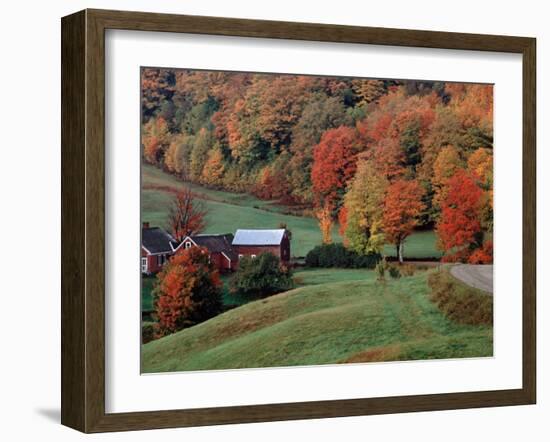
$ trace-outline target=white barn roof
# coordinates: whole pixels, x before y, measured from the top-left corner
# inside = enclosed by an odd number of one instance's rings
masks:
[[[254,229],[238,229],[235,234],[232,245],[266,246],[271,245],[280,245],[285,233],[285,229],[266,229],[262,230]]]

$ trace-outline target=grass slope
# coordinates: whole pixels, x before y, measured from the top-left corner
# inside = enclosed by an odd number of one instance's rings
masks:
[[[234,309],[201,324],[142,346],[142,372],[153,372],[327,364],[331,363],[488,356],[492,355],[492,327],[459,325],[446,318],[428,298],[426,272],[381,284],[373,279],[325,283],[302,287]],[[309,275],[311,281],[323,279],[322,272]]]
[[[240,194],[210,189],[190,183],[183,183],[172,176],[150,165],[142,164],[141,216],[143,221],[148,221],[155,226],[166,227],[167,215],[172,199],[174,191],[184,186],[188,186],[204,198],[205,203],[209,210],[206,233],[234,233],[237,228],[277,228],[280,222],[286,223],[288,227],[293,233],[291,251],[293,256],[305,256],[309,250],[321,243],[321,234],[316,220],[309,217],[294,216],[283,213],[285,208],[272,201],[264,201],[247,194]],[[435,248],[435,237],[432,231],[415,232],[405,243],[405,257],[424,258],[441,256],[440,252]],[[386,246],[383,252],[390,256],[395,256],[394,246]],[[337,226],[334,226],[332,234],[334,241],[341,241]]]
[[[331,282],[350,281],[375,279],[375,275],[373,271],[360,269],[307,269],[298,271],[294,273],[294,281],[296,287],[323,284]],[[232,275],[221,275],[221,279],[223,283],[223,289],[222,298],[224,306],[244,305],[250,301],[245,297],[230,293],[230,280]],[[149,312],[153,311],[153,297],[152,292],[156,277],[142,277],[142,293],[141,300],[142,312]]]
[[[329,268],[305,268],[307,269],[295,271],[293,276],[295,287],[299,287],[337,282],[348,282],[364,280],[374,280],[377,276],[373,271],[364,269],[351,269]]]

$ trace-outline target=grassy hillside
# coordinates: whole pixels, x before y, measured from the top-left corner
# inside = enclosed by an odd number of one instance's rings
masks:
[[[306,269],[296,271],[293,276],[295,287],[300,287],[338,282],[348,282],[364,280],[373,280],[376,278],[376,274],[372,270],[360,269],[319,268],[321,269],[315,269]]]
[[[264,201],[247,194],[239,194],[209,189],[193,184],[180,182],[174,177],[152,166],[142,164],[142,183],[141,202],[142,220],[151,222],[151,225],[166,227],[167,214],[170,206],[173,192],[184,185],[189,186],[196,192],[203,197],[209,210],[206,233],[234,233],[237,228],[277,228],[280,222],[286,223],[288,227],[293,233],[291,251],[293,256],[304,256],[315,246],[321,243],[321,234],[316,220],[309,217],[294,216],[283,213],[286,209],[272,201]],[[430,231],[414,233],[407,241],[405,245],[405,257],[422,258],[440,256],[440,252],[435,249],[435,235]],[[395,251],[393,247],[387,246],[384,251],[389,256],[395,256]],[[333,230],[333,241],[341,241],[336,225]]]
[[[428,298],[427,273],[423,272],[411,277],[379,283],[370,274],[364,279],[322,283],[335,277],[336,271],[326,271],[297,275],[318,285],[309,285],[239,307],[194,327],[144,345],[142,349],[142,372],[149,372],[327,364],[331,363],[488,356],[492,355],[492,326],[459,325],[446,318]]]
[[[375,275],[373,271],[360,269],[308,269],[295,272],[294,277],[295,286],[300,287],[310,285],[324,284],[330,282],[365,280],[375,279]],[[156,277],[143,277],[142,281],[141,304],[143,313],[153,311],[153,298],[152,291]],[[232,294],[229,289],[230,281],[232,275],[221,275],[223,286],[223,290],[222,299],[225,306],[243,305],[250,301],[241,295]]]

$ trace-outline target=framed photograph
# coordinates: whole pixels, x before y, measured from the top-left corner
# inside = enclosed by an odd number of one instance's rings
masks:
[[[84,433],[529,404],[536,401],[536,277],[535,38],[96,10],[87,10],[62,18],[62,423]]]

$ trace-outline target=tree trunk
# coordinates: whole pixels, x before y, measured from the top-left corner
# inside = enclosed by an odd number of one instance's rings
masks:
[[[399,242],[398,247],[398,253],[399,263],[402,264],[403,262],[403,251],[404,247],[403,242]]]

